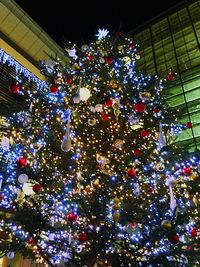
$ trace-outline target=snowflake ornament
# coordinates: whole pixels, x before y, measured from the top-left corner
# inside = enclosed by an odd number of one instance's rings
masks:
[[[108,35],[109,31],[105,29],[98,29],[98,33],[96,35],[97,39],[100,40],[104,39],[107,35]]]

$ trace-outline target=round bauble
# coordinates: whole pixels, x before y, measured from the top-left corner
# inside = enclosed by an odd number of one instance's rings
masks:
[[[90,126],[94,126],[96,123],[96,119],[90,119],[89,118],[88,123]]]
[[[32,186],[34,187],[32,188],[35,193],[39,193],[42,189],[42,186],[40,184],[36,184]]]
[[[13,251],[9,251],[7,254],[7,258],[11,260],[15,257],[15,253]]]
[[[196,237],[198,233],[198,232],[197,228],[191,228],[189,232],[191,233],[189,234],[193,237]]]
[[[167,230],[165,231],[171,230],[172,226],[172,222],[169,220],[164,220],[161,222],[161,227],[165,230]]]
[[[134,106],[134,110],[139,113],[141,113],[145,111],[146,107],[144,103],[140,102],[138,104],[137,102]]]
[[[130,178],[134,178],[137,174],[135,169],[132,168],[127,171],[127,174]]]
[[[76,222],[78,217],[78,215],[72,212],[70,212],[69,214],[68,212],[67,219],[71,222]]]
[[[20,174],[18,177],[18,179],[19,183],[23,184],[28,182],[28,175],[26,174]]]
[[[88,238],[86,233],[80,233],[78,237],[79,241],[82,243],[86,242]]]
[[[173,233],[171,234],[170,234],[168,238],[171,243],[173,244],[177,244],[179,241],[179,235],[177,233]]]
[[[19,167],[24,168],[26,167],[27,163],[27,159],[23,157],[19,157],[16,162]]]
[[[18,93],[20,89],[20,85],[18,84],[12,84],[9,89],[10,92],[14,93]]]
[[[189,175],[193,172],[192,171],[191,167],[187,166],[185,166],[182,171],[184,173],[182,174]]]
[[[54,85],[51,85],[50,89],[49,89],[51,93],[55,93],[54,94],[58,92],[59,90],[58,86]]]
[[[133,152],[135,156],[140,156],[140,153],[141,155],[140,149],[137,148],[133,150]]]
[[[144,138],[149,136],[149,132],[147,130],[143,129],[140,131],[140,136]]]

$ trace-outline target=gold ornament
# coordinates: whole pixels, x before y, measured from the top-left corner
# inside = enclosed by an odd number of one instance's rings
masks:
[[[94,180],[93,183],[94,186],[97,187],[99,186],[99,179],[98,178]]]
[[[116,89],[118,86],[115,80],[111,80],[110,82],[110,86],[114,89]]]
[[[142,100],[149,100],[151,97],[151,93],[149,92],[140,92],[139,94],[139,98]]]
[[[119,212],[117,211],[116,210],[113,214],[113,219],[115,223],[118,223],[120,216]]]
[[[161,226],[163,229],[169,231],[167,230],[171,230],[172,226],[172,222],[168,220],[164,220],[161,222]]]
[[[120,204],[118,203],[119,204],[115,204],[112,206],[113,210],[117,210],[120,209]]]
[[[123,143],[124,143],[123,140],[119,139],[116,139],[114,142],[114,147],[118,149],[122,149]]]
[[[114,201],[115,204],[118,204],[120,201],[118,197],[116,196],[113,201]]]
[[[199,176],[197,172],[193,171],[190,176],[189,175],[190,180],[195,181],[197,180]]]
[[[94,126],[96,124],[96,120],[94,119],[90,119],[89,118],[88,123],[90,126]]]

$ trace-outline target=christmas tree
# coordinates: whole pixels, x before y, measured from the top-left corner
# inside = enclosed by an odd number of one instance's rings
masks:
[[[41,71],[47,78],[48,83],[33,90],[21,87],[20,83],[13,84],[10,88],[11,92],[22,96],[23,104],[20,111],[14,112],[8,119],[4,128],[6,132],[1,142],[1,183],[0,222],[1,236],[0,251],[10,259],[18,252],[27,257],[36,259],[51,266],[74,266],[78,267],[111,266],[199,266],[199,184],[200,160],[197,152],[190,154],[176,146],[176,138],[181,132],[193,125],[189,122],[183,125],[177,118],[166,102],[165,84],[174,78],[170,72],[170,79],[164,79],[155,75],[145,75],[136,69],[139,57],[138,46],[130,36],[118,32],[111,36],[105,29],[98,31],[93,42],[80,48],[70,42],[66,48],[66,63],[54,59],[41,63]]]

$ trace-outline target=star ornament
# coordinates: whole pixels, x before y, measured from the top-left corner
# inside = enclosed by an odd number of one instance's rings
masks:
[[[107,35],[108,35],[109,31],[105,29],[98,29],[98,33],[96,35],[97,39],[100,40],[104,39]]]

